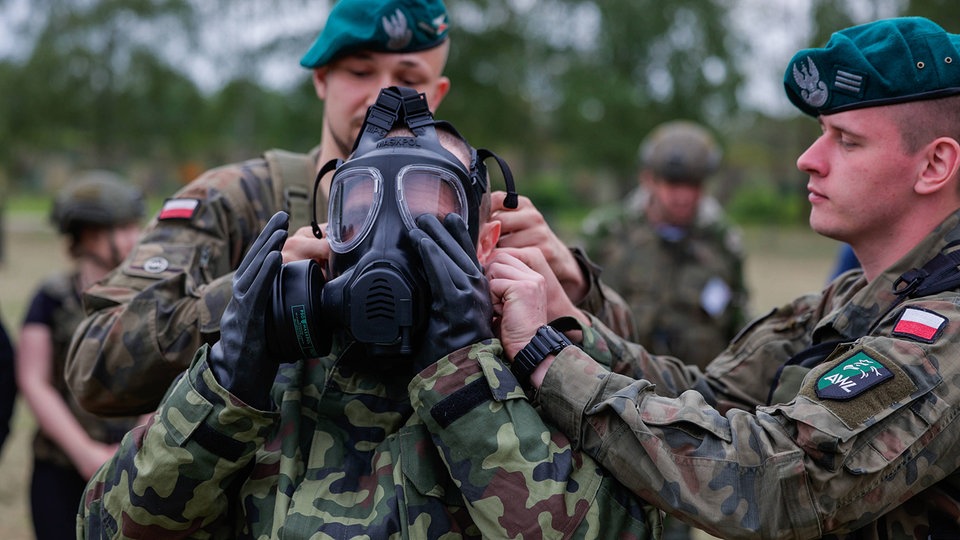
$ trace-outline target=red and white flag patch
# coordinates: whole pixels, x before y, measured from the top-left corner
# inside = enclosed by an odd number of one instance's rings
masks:
[[[180,219],[191,219],[199,208],[200,200],[196,199],[167,199],[164,203],[159,213],[158,220]]]
[[[909,307],[904,309],[896,323],[893,330],[894,335],[908,338],[927,343],[932,343],[939,337],[946,325],[948,319],[932,311],[918,308]]]

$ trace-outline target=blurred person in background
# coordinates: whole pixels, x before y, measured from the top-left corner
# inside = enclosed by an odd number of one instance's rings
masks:
[[[136,418],[101,419],[83,410],[70,394],[64,379],[64,365],[70,340],[83,315],[81,292],[122,262],[137,241],[145,209],[142,191],[108,171],[89,171],[74,178],[56,196],[50,218],[66,241],[73,268],[44,278],[32,298],[20,332],[16,362],[17,383],[39,426],[32,447],[34,459],[30,490],[30,503],[35,533],[38,540],[75,537],[75,514],[86,482],[102,464],[112,456],[123,435],[136,424]]]
[[[0,320],[0,451],[2,451],[5,442],[10,433],[10,424],[13,414],[17,391],[15,375],[15,366],[14,349],[5,327]]]
[[[748,296],[743,277],[743,254],[739,230],[729,223],[718,201],[705,193],[705,181],[719,169],[722,155],[716,140],[704,126],[688,121],[671,121],[656,127],[642,142],[639,153],[641,164],[637,186],[622,204],[596,210],[584,221],[583,234],[588,255],[602,267],[602,280],[622,295],[632,310],[637,327],[635,340],[652,353],[679,357],[688,363],[703,367],[723,349],[745,321]]]

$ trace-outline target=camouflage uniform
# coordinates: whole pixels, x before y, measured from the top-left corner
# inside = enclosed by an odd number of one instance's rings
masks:
[[[752,322],[704,372],[668,357],[655,357],[598,326],[585,330],[584,351],[567,346],[549,369],[539,394],[544,411],[564,432],[642,498],[724,538],[946,538],[939,533],[957,531],[960,520],[960,498],[957,494],[960,430],[954,422],[960,401],[960,367],[959,294],[956,290],[922,292],[899,303],[893,287],[922,291],[925,283],[897,283],[899,276],[957,248],[949,244],[960,241],[960,210],[888,270],[867,284],[860,272],[847,272],[820,294],[803,297]],[[592,360],[591,356],[615,366],[615,370],[628,376],[612,374]],[[942,267],[954,271],[946,277],[956,277],[956,261]],[[906,275],[908,282],[923,272]]]
[[[190,216],[161,219],[155,215],[132,254],[104,280],[88,289],[83,297],[88,316],[78,328],[69,354],[66,375],[70,388],[85,409],[101,415],[139,414],[154,410],[172,380],[188,366],[194,352],[203,343],[212,343],[218,338],[220,318],[230,297],[232,273],[269,218],[280,209],[291,210],[290,230],[310,224],[307,202],[314,183],[319,146],[308,155],[269,151],[265,157],[210,170],[179,191],[174,199],[200,201]],[[325,220],[326,200],[317,202],[318,220]]]
[[[51,343],[52,349],[51,384],[60,395],[77,421],[91,439],[100,442],[110,444],[119,442],[126,432],[137,424],[138,417],[125,417],[106,419],[98,417],[82,409],[70,393],[63,377],[65,359],[67,350],[73,331],[83,316],[83,311],[80,301],[80,292],[77,288],[78,276],[75,272],[54,275],[44,280],[39,287],[37,294],[43,294],[57,303],[58,307],[51,315]],[[33,443],[33,452],[36,460],[53,464],[72,471],[75,467],[63,449],[40,430],[37,430]]]
[[[347,367],[355,364],[330,357],[282,365],[272,393],[279,410],[267,413],[245,406],[220,386],[207,365],[208,346],[201,348],[186,375],[175,385],[151,423],[129,434],[115,457],[90,481],[78,521],[79,538],[167,537],[171,535],[208,538],[304,538],[308,537],[431,538],[538,538],[651,538],[660,530],[660,512],[634,498],[585,455],[572,451],[566,438],[548,427],[526,403],[526,396],[500,360],[500,344],[493,339],[456,351],[412,378],[395,373],[362,374]]]
[[[645,212],[647,193],[638,188],[623,206],[596,211],[584,224],[585,242],[589,255],[603,265],[603,280],[620,294],[632,310],[635,324],[633,340],[656,354],[676,356],[689,363],[704,367],[721,351],[744,323],[748,297],[743,277],[743,255],[739,231],[727,222],[719,205],[714,199],[705,197],[701,201],[695,223],[676,239],[647,221]]]

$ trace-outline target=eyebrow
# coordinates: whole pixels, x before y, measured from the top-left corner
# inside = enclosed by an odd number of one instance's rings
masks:
[[[841,123],[825,123],[822,117],[818,119],[822,128],[833,130],[857,139],[864,139],[867,137],[866,133],[862,133],[852,129]]]

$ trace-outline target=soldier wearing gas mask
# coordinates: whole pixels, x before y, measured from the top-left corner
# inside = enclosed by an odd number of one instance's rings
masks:
[[[332,252],[325,269],[311,261],[282,264],[280,252],[287,235],[287,216],[280,212],[271,219],[238,268],[217,344],[201,347],[185,376],[171,389],[151,423],[125,440],[117,454],[88,485],[79,522],[82,535],[94,538],[113,531],[203,535],[215,538],[302,538],[320,533],[333,537],[410,538],[485,538],[561,536],[650,538],[659,527],[660,514],[634,498],[537,415],[527,402],[527,394],[503,361],[499,340],[494,337],[494,308],[482,266],[495,250],[500,224],[486,219],[488,200],[485,160],[493,154],[472,148],[448,125],[434,121],[420,95],[408,89],[388,88],[369,111],[351,158],[324,168],[334,171],[326,235]],[[497,157],[510,193],[515,195],[508,167]],[[450,399],[433,399],[455,387]]]

